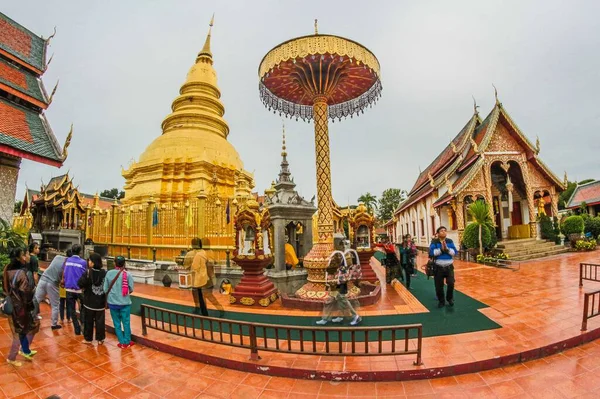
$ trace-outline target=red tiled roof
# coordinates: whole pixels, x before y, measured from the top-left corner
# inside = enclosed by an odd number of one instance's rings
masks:
[[[13,107],[4,102],[0,102],[0,134],[6,135],[18,140],[19,141],[24,141],[28,143],[33,143],[33,140],[29,126],[27,122],[26,114],[24,110]]]
[[[576,208],[580,206],[583,201],[588,205],[600,202],[600,181],[595,181],[577,187],[573,193],[572,197],[566,207],[570,209]]]
[[[37,73],[43,72],[45,65],[45,54],[47,42],[43,39],[30,31],[7,16],[0,12],[0,53]]]
[[[24,73],[15,68],[10,66],[4,62],[0,62],[0,79],[3,79],[23,89],[27,89],[27,83],[26,78]]]

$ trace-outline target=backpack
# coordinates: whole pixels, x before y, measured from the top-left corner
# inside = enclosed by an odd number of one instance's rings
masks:
[[[11,297],[9,294],[7,297],[0,301],[0,310],[3,314],[7,316],[11,316],[13,314],[14,308],[13,302]],[[14,287],[18,276],[21,271],[19,268],[13,277],[10,288],[11,292]]]

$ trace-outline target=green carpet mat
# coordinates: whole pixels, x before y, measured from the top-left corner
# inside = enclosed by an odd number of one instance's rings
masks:
[[[500,328],[500,326],[477,310],[488,306],[483,303],[455,290],[454,294],[455,306],[451,307],[437,308],[433,279],[428,280],[423,273],[418,272],[418,277],[411,280],[412,293],[430,312],[400,315],[364,316],[360,326],[364,327],[415,324],[423,324],[423,337],[438,336],[471,332]],[[301,326],[314,326],[318,318],[310,317],[262,314],[225,311],[224,319],[259,323]],[[193,312],[193,307],[140,298],[134,295],[132,299],[132,313],[139,316],[141,303],[177,311],[189,313]],[[349,326],[349,319],[344,323],[326,325],[333,327]],[[316,340],[322,342],[325,338],[325,334],[317,334]],[[350,334],[343,334],[343,341],[350,341]],[[218,317],[218,311],[210,310],[210,316]],[[274,333],[272,329],[266,334],[270,338],[274,337]],[[330,340],[337,340],[336,334],[330,334]],[[373,332],[369,338],[375,340],[377,332]],[[309,333],[305,333],[305,339],[313,340]],[[391,334],[384,334],[384,339],[389,339]],[[285,333],[281,330],[279,337],[285,337]],[[223,332],[228,332],[228,326],[224,326]],[[218,331],[217,326],[213,325],[213,330]],[[292,339],[297,339],[298,335],[292,335]],[[204,329],[211,329],[207,323]],[[357,340],[362,340],[362,336],[357,336]],[[187,325],[190,326],[192,322],[188,320]],[[234,333],[237,333],[237,327],[234,327]],[[244,335],[248,331],[244,327]],[[195,327],[200,327],[198,322]],[[262,336],[260,330],[258,335]],[[357,309],[359,314],[361,309]],[[183,325],[183,320],[179,323]]]

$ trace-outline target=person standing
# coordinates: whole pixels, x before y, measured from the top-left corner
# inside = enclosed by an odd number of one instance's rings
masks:
[[[59,286],[62,280],[63,270],[64,264],[65,266],[66,257],[60,256],[56,256],[42,275],[35,290],[35,297],[36,313],[38,313],[40,303],[47,297],[49,297],[51,309],[51,330],[57,330],[63,327],[58,323],[58,319],[60,300]]]
[[[96,340],[100,346],[104,343],[105,335],[105,315],[106,295],[103,289],[106,271],[102,269],[102,257],[98,254],[93,252],[89,254],[88,265],[88,271],[78,280],[78,285],[83,291],[83,305],[82,312],[85,312],[83,334],[84,338],[83,343],[88,344],[92,344],[93,340],[94,324],[96,329]]]
[[[3,275],[3,286],[7,295],[11,297],[13,308],[12,315],[8,319],[13,336],[13,341],[8,353],[7,363],[16,367],[22,366],[22,363],[16,360],[17,353],[24,357],[28,360],[32,360],[37,351],[29,349],[34,336],[39,330],[39,321],[35,314],[35,308],[33,296],[34,288],[27,275],[27,267],[29,260],[29,252],[24,248],[17,248],[12,250],[10,256],[11,262],[5,269]],[[18,350],[20,345],[21,351]]]
[[[134,344],[131,340],[130,315],[132,302],[130,294],[134,291],[134,281],[132,276],[127,272],[125,267],[126,263],[124,256],[117,256],[115,259],[115,269],[111,270],[106,273],[103,285],[103,290],[106,295],[107,301],[114,327],[119,343],[117,346],[122,349],[131,348]]]
[[[191,242],[192,250],[187,253],[184,259],[183,267],[192,271],[192,293],[195,305],[194,313],[209,316],[204,296],[219,310],[221,318],[225,314],[222,306],[212,293],[214,272],[212,262],[209,261],[208,256],[202,245],[202,240],[199,238],[193,238]]]
[[[434,260],[435,264],[435,274],[434,279],[436,294],[438,301],[438,307],[441,308],[445,306],[445,301],[447,301],[449,306],[454,306],[453,294],[455,281],[454,273],[453,256],[458,252],[452,240],[447,237],[447,231],[444,226],[440,226],[437,230],[437,238],[433,239],[430,245],[429,254]],[[446,294],[444,297],[444,279],[447,285]]]
[[[81,277],[87,270],[87,261],[81,258],[80,255],[83,248],[78,244],[76,244],[71,247],[72,252],[72,256],[67,258],[65,264],[63,277],[65,289],[67,293],[67,310],[71,315],[74,330],[76,335],[81,335],[81,327],[75,309],[76,303],[79,303],[81,322],[83,325],[85,316],[81,306],[82,300],[82,291],[77,283]]]
[[[28,248],[30,256],[30,260],[28,264],[27,270],[28,276],[34,282],[34,286],[37,286],[39,279],[39,260],[37,256],[40,252],[40,248],[38,243],[34,241],[34,242],[30,243]]]
[[[415,258],[417,254],[417,250],[414,244],[411,240],[410,234],[406,234],[403,238],[402,243],[398,247],[399,254],[400,258],[400,262],[401,266],[404,271],[405,275],[405,280],[407,289],[410,289],[411,281],[411,276],[413,275],[414,271]]]
[[[399,263],[394,244],[387,239],[383,246],[386,256],[385,260],[386,272],[386,283],[391,284],[393,280],[398,278],[403,279],[402,275],[399,272]]]

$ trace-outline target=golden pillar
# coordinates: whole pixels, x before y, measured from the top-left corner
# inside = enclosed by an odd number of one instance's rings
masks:
[[[326,101],[326,97],[317,97],[314,101],[313,109],[314,113],[315,139],[316,165],[317,196],[318,204],[318,229],[319,243],[333,243],[333,221],[331,181],[330,156],[330,148],[328,130],[328,106]]]
[[[205,233],[206,215],[206,202],[207,196],[203,188],[202,188],[197,196],[198,200],[197,219],[197,238],[204,238]]]
[[[148,247],[147,252],[148,260],[153,258],[152,254],[153,232],[153,224],[152,226],[153,218],[153,212],[156,202],[152,196],[151,196],[147,203],[146,214],[146,228],[147,236],[146,243]]]

